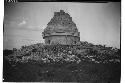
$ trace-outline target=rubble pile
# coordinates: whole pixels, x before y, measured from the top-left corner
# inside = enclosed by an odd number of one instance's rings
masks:
[[[83,42],[85,43],[81,43],[81,45],[47,45],[41,44],[41,43],[28,46],[22,46],[22,48],[14,50],[13,49],[13,53],[5,57],[11,62],[11,61],[20,62],[26,62],[33,61],[47,63],[53,63],[58,62],[62,63],[67,62],[72,62],[81,63],[79,62],[84,61],[98,63],[120,63],[120,50],[115,48],[102,46],[100,45],[95,45],[87,43]]]

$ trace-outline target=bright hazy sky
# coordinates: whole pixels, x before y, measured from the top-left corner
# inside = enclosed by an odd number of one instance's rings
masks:
[[[5,4],[4,23],[4,40],[3,38],[4,44],[4,50],[5,48],[10,49],[15,48],[19,48],[23,45],[29,45],[31,44],[44,42],[43,38],[42,37],[42,32],[45,27],[46,29],[47,24],[53,16],[55,11],[56,12],[60,10],[60,9],[66,11],[64,12],[69,13],[73,20],[76,24],[78,29],[80,32],[80,40],[83,41],[87,41],[94,44],[100,44],[108,46],[112,46],[115,47],[120,48],[120,3],[111,2],[109,3],[91,3],[65,2],[25,2],[26,3],[22,2],[18,3],[13,3]]]

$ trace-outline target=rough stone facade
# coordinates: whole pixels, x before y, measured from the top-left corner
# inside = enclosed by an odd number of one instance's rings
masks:
[[[80,33],[79,33],[75,23],[72,21],[72,17],[69,17],[71,16],[67,13],[66,13],[62,10],[59,11],[61,12],[56,12],[55,11],[54,16],[49,23],[48,22],[46,29],[45,27],[43,34],[42,32],[43,36],[43,39],[45,39],[45,44],[59,44],[68,45],[77,44],[80,40]]]
[[[50,36],[45,39],[45,43],[48,44],[59,44],[68,45],[77,44],[79,40],[79,37],[67,36],[65,36],[61,35],[63,36],[59,36],[55,35],[57,36]]]

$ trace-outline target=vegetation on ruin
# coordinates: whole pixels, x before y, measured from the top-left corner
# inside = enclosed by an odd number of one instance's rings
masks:
[[[53,82],[51,81],[60,82],[77,82],[96,83],[100,82],[99,83],[106,81],[106,83],[110,82],[110,81],[114,83],[120,81],[120,67],[121,53],[120,49],[115,48],[111,47],[108,47],[104,45],[94,45],[90,43],[86,42],[81,42],[81,44],[77,45],[46,45],[42,43],[35,44],[28,46],[23,46],[19,49],[13,48],[13,50],[7,50],[7,49],[3,51],[4,64],[3,75],[4,81],[29,81],[27,82],[34,81],[46,81]]]

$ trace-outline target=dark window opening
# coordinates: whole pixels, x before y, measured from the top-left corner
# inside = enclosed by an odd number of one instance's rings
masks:
[[[49,45],[50,44],[50,40],[48,40]]]

